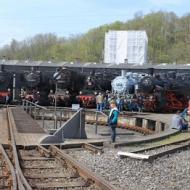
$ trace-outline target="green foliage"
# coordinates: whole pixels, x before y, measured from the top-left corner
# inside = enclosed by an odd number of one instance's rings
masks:
[[[103,25],[99,27],[89,30],[86,34],[73,36],[67,39],[63,38],[59,38],[54,34],[39,34],[33,37],[20,42],[13,39],[10,44],[0,49],[0,56],[9,58],[10,59],[22,59],[43,60],[70,61],[93,62],[101,62],[103,59],[104,39],[105,33],[110,30],[145,30],[147,33],[149,41],[148,52],[148,58],[151,63],[190,63],[190,14],[185,15],[181,18],[177,17],[175,13],[159,11],[160,12],[153,12],[144,16],[141,11],[135,14],[133,19],[126,22],[117,21],[111,24]]]

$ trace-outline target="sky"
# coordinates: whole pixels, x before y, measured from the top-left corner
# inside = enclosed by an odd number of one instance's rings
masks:
[[[40,33],[53,33],[60,37],[68,37],[72,35],[82,34],[93,28],[104,24],[108,24],[117,21],[126,21],[134,17],[135,13],[140,12],[147,14],[152,12],[161,10],[170,12],[171,11],[175,12],[178,16],[182,16],[190,12],[190,4],[189,0],[0,0],[0,47],[11,42],[12,38],[20,41]]]

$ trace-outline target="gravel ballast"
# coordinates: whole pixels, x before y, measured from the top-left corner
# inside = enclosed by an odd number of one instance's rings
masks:
[[[99,174],[114,185],[121,189],[126,190],[190,190],[190,150],[183,151],[179,152],[159,158],[151,162],[144,161],[127,158],[121,158],[117,155],[118,149],[106,149],[102,155],[92,154],[88,151],[75,151],[68,153],[79,161],[83,163],[93,171],[98,174]]]

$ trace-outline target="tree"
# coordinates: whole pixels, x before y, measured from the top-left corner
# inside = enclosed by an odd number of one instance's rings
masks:
[[[0,49],[0,55],[1,57],[5,56],[10,59],[27,59],[29,58],[35,60],[49,60],[53,59],[58,61],[99,62],[103,59],[104,41],[105,33],[111,30],[146,30],[148,37],[148,59],[153,63],[173,63],[171,62],[183,63],[190,62],[190,57],[189,53],[190,49],[190,13],[178,18],[174,12],[166,12],[162,11],[154,12],[144,15],[141,11],[134,14],[134,18],[125,22],[116,21],[110,24],[106,24],[90,30],[86,33],[82,35],[75,35],[68,38],[59,38],[54,34],[38,34],[31,38],[28,38],[20,42],[13,39],[10,44]]]

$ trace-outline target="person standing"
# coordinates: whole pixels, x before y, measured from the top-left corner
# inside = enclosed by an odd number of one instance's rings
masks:
[[[7,93],[5,97],[5,103],[6,105],[10,104],[11,100],[11,92],[10,88],[8,88]]]
[[[112,142],[115,142],[116,136],[116,129],[118,120],[119,112],[116,106],[116,105],[115,101],[110,101],[110,108],[111,108],[108,118],[108,126],[110,127],[111,131],[111,138]]]
[[[97,111],[102,111],[103,109],[103,97],[101,93],[99,93],[96,97],[96,98]]]

